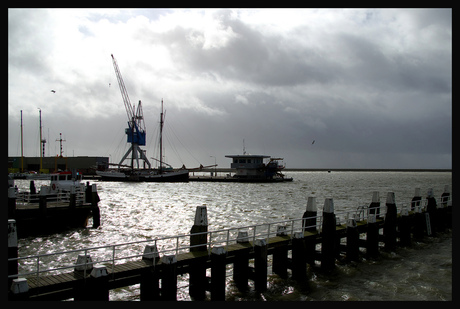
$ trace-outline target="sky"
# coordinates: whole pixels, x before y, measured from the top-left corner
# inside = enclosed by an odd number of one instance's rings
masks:
[[[147,158],[158,157],[159,115],[163,99],[165,111],[164,144],[166,161],[175,166],[195,167],[217,163],[219,167],[230,167],[230,159],[224,155],[243,153],[243,145],[247,153],[283,157],[286,168],[452,168],[452,9],[104,9],[8,9],[8,156],[20,156],[20,111],[23,110],[24,156],[39,156],[39,108],[42,113],[43,136],[47,139],[45,156],[56,156],[59,152],[58,134],[62,132],[64,156],[108,156],[112,162],[118,162],[129,147],[126,140],[127,116],[110,55],[116,58],[132,104],[142,101],[147,138]]]

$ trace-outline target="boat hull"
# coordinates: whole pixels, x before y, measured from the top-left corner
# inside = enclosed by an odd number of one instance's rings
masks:
[[[189,182],[189,174],[188,170],[181,170],[179,171],[173,171],[160,174],[144,174],[146,175],[138,174],[127,174],[120,172],[102,172],[98,171],[97,173],[101,178],[102,181],[110,181],[133,182]]]

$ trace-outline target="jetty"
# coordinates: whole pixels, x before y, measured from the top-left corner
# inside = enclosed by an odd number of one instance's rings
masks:
[[[75,187],[71,187],[69,192],[64,192],[60,191],[56,194],[48,196],[43,188],[48,186],[42,186],[41,195],[34,192],[18,192],[16,187],[8,187],[8,219],[14,219],[18,230],[18,237],[23,237],[34,236],[59,232],[71,228],[86,228],[89,218],[93,216],[93,227],[97,228],[100,224],[100,210],[98,206],[99,199],[96,183],[90,186],[89,183],[84,191],[76,191]]]
[[[433,237],[452,228],[452,196],[445,190],[438,202],[430,188],[425,199],[420,196],[420,189],[416,189],[412,200],[397,207],[394,192],[388,192],[385,203],[381,206],[379,192],[373,192],[372,203],[346,211],[336,212],[333,198],[326,198],[322,209],[317,208],[316,197],[308,197],[306,209],[301,218],[213,231],[208,231],[207,206],[196,206],[194,221],[189,234],[163,237],[134,242],[21,257],[17,256],[17,230],[15,220],[8,220],[8,300],[15,300],[109,300],[109,290],[140,283],[140,300],[177,300],[178,276],[188,277],[188,292],[192,300],[224,300],[229,269],[232,283],[242,292],[252,289],[259,293],[267,289],[268,269],[281,278],[290,278],[300,282],[309,280],[308,269],[314,269],[328,273],[335,269],[337,261],[358,263],[362,256],[372,259],[377,258],[382,250],[393,250],[399,246],[410,246],[413,239],[418,240],[428,236]],[[46,268],[41,263],[54,260],[64,261],[52,268]],[[26,268],[25,265],[36,265],[35,269]]]

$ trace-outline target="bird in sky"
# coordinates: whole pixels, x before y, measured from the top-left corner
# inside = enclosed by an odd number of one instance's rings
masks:
[[[56,91],[55,90],[51,90],[51,92],[55,93]]]
[[[314,139],[312,142],[312,146],[315,142],[315,141]]]

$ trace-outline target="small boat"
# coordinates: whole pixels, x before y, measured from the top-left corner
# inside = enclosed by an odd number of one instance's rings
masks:
[[[224,157],[232,158],[231,168],[236,169],[236,173],[231,177],[235,179],[239,182],[277,182],[292,181],[294,178],[287,178],[281,171],[286,167],[278,162],[284,159],[282,158],[272,158],[266,155],[258,155],[245,154],[241,155],[227,155]],[[264,159],[268,159],[268,162],[264,163]]]

